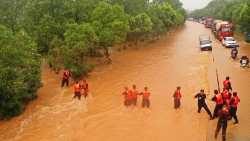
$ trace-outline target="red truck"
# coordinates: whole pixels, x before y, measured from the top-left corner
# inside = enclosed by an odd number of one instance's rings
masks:
[[[215,35],[217,39],[218,38],[220,41],[225,37],[233,37],[235,29],[234,26],[235,25],[231,23],[225,24],[221,23],[223,24],[217,24],[216,27],[216,31]]]
[[[213,19],[214,18],[206,18],[205,21],[205,27],[207,28],[211,28],[212,27]]]

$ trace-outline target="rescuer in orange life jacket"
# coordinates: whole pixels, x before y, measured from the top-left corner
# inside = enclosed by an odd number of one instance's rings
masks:
[[[136,89],[136,85],[133,85],[133,89],[131,90],[132,100],[132,104],[136,105],[137,104],[138,90]]]
[[[149,92],[148,87],[145,87],[143,92],[137,94],[142,95],[142,108],[146,107],[144,106],[146,105],[148,109],[150,105],[149,95],[150,97],[150,90]]]
[[[231,118],[228,119],[231,120],[232,118],[232,116],[235,120],[234,124],[238,124],[238,119],[236,114],[238,102],[240,102],[240,100],[238,96],[237,97],[237,92],[233,92],[233,97],[231,97],[229,104],[231,108],[230,109]]]
[[[181,103],[180,104],[180,100],[182,96],[180,91],[181,87],[179,86],[178,85],[177,90],[176,89],[173,95],[174,99],[174,109],[175,109],[179,108]]]
[[[86,98],[89,92],[88,82],[87,84],[86,80],[83,80],[82,89],[84,89],[84,94],[85,98]]]
[[[227,75],[226,80],[223,81],[223,85],[224,87],[222,88],[227,88],[227,89],[232,91],[231,83],[229,79],[231,78],[228,76]]]
[[[229,111],[228,113],[228,109],[227,105],[223,105],[223,108],[218,111],[218,114],[219,118],[217,123],[217,127],[215,132],[215,136],[213,137],[217,138],[217,134],[218,135],[221,128],[222,128],[222,141],[226,141],[226,136],[227,122],[228,118],[230,115]]]
[[[129,87],[124,87],[125,91],[122,93],[124,96],[125,101],[124,99],[124,105],[126,106],[130,106],[131,104],[131,97],[132,99],[131,95],[131,91],[127,88]]]
[[[214,111],[213,118],[210,119],[213,120],[213,119],[218,117],[218,112],[221,108],[222,110],[223,103],[223,99],[221,94],[217,92],[219,91],[218,90],[214,90],[214,98],[213,96],[212,101],[216,102],[216,105]]]
[[[77,80],[74,86],[74,91],[75,95],[74,95],[73,99],[77,97],[78,97],[79,101],[81,97],[81,90],[80,83],[79,85]]]
[[[70,73],[66,68],[63,74],[63,78],[61,86],[62,88],[66,82],[66,86],[70,85],[69,84],[69,80],[68,80],[70,76]]]
[[[202,106],[204,108],[209,115],[210,117],[210,119],[212,119],[212,115],[209,109],[208,108],[206,102],[205,104],[206,94],[204,94],[204,90],[202,89],[201,88],[200,93],[196,94],[194,97],[194,98],[198,98],[198,113],[200,113]]]
[[[232,95],[231,92],[228,91],[228,88],[224,88],[223,90],[225,90],[221,93],[223,100],[223,104],[227,104],[229,101]]]

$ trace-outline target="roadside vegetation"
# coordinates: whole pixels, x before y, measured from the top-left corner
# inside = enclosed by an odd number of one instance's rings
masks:
[[[0,119],[9,119],[14,116],[21,114],[22,110],[25,110],[29,101],[37,98],[36,92],[44,85],[41,82],[41,54],[45,54],[47,62],[58,74],[63,67],[69,69],[73,78],[81,78],[95,68],[96,64],[88,61],[89,57],[100,57],[105,56],[107,64],[112,62],[109,58],[109,47],[119,44],[125,41],[133,41],[136,45],[138,40],[142,40],[149,41],[164,35],[169,31],[185,23],[188,16],[186,10],[182,8],[182,4],[177,0],[153,0],[153,3],[148,0],[54,0],[24,0],[20,1],[14,0],[0,0],[0,38],[1,56],[0,63],[1,67],[0,74],[1,78],[0,83]],[[127,46],[125,46],[121,49],[126,50]]]

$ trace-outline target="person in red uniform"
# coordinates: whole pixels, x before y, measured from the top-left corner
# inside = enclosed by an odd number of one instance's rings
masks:
[[[81,90],[80,83],[79,85],[77,80],[74,86],[74,91],[75,95],[74,95],[73,99],[77,97],[78,97],[79,101],[81,98]]]
[[[175,109],[179,108],[181,104],[180,101],[180,100],[182,96],[180,91],[181,87],[179,86],[178,85],[177,90],[176,89],[173,95],[174,99],[174,109]]]
[[[233,117],[235,121],[234,124],[238,124],[239,123],[238,120],[236,113],[237,109],[238,102],[240,102],[240,98],[237,96],[237,92],[233,92],[233,95],[230,100],[229,104],[231,108],[230,109],[231,118],[228,119],[231,120],[232,118]]]
[[[213,119],[218,117],[218,112],[221,108],[222,110],[223,103],[223,99],[221,94],[217,92],[219,91],[218,90],[214,90],[214,98],[213,96],[212,101],[216,102],[216,105],[214,109],[213,118],[210,119],[213,120]]]
[[[134,107],[137,103],[138,91],[135,84],[134,86],[133,84],[133,89],[131,90],[132,100],[132,104],[134,104]]]
[[[228,91],[228,88],[224,88],[224,91],[222,92],[223,104],[227,104],[229,101],[232,95],[231,92]]]
[[[226,80],[223,81],[223,85],[224,87],[222,88],[227,88],[227,89],[232,91],[231,83],[229,79],[231,78],[228,76],[227,75]]]
[[[142,95],[142,107],[143,109],[146,105],[148,109],[150,105],[149,95],[150,97],[150,90],[149,92],[148,87],[145,87],[143,92],[139,93],[139,95]]]
[[[83,80],[82,89],[84,89],[84,94],[85,98],[86,98],[89,92],[88,82],[87,84],[86,80]]]
[[[70,85],[69,84],[69,80],[68,80],[70,76],[70,73],[66,68],[63,74],[63,78],[61,86],[62,88],[66,82],[66,86]]]
[[[124,105],[126,106],[130,106],[131,104],[131,91],[127,88],[129,87],[124,87],[125,91],[122,93],[124,96],[125,100],[124,101]]]
[[[230,114],[227,109],[228,109],[227,105],[223,105],[223,108],[218,111],[219,118],[217,123],[217,127],[215,133],[215,138],[217,138],[217,134],[218,135],[221,128],[222,128],[222,141],[226,141],[226,134],[227,124],[228,118],[230,115]]]

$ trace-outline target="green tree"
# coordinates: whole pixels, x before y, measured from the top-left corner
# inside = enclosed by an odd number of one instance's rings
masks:
[[[137,48],[137,42],[140,38],[142,36],[148,33],[149,32],[151,32],[153,23],[152,23],[150,18],[146,13],[142,13],[134,17],[131,17],[130,20],[130,26],[131,34],[135,37],[136,45],[136,50]]]
[[[93,11],[91,19],[92,23],[92,27],[93,27],[98,37],[98,40],[97,45],[101,47],[105,50],[105,54],[108,59],[109,54],[108,51],[108,47],[110,47],[114,46],[114,45],[122,42],[126,40],[126,36],[129,31],[128,15],[124,13],[123,7],[120,6],[116,4],[113,6],[104,2],[100,2],[97,8]]]
[[[117,4],[123,6],[124,8],[125,13],[131,16],[135,16],[146,11],[148,8],[149,0],[112,0],[109,2],[113,5]]]
[[[1,48],[0,53],[2,54],[0,57],[0,64],[1,68],[0,73],[1,78],[0,85],[0,117],[1,119],[5,118],[9,119],[14,116],[19,115],[21,111],[23,103],[27,103],[31,100],[35,99],[37,90],[42,86],[41,79],[41,75],[40,64],[41,66],[40,56],[37,51],[37,47],[35,43],[30,40],[31,38],[23,31],[18,32],[15,37],[10,30],[3,26],[0,26],[0,33],[1,31],[0,40],[0,44]]]
[[[244,7],[241,12],[240,14],[240,18],[242,22],[241,23],[241,29],[243,32],[247,32],[249,35],[250,31],[250,2],[247,2],[244,6]]]
[[[69,24],[68,26],[68,30],[64,33],[65,38],[65,42],[63,42],[60,38],[56,37],[52,40],[50,47],[51,48],[49,52],[49,62],[53,64],[53,68],[56,72],[58,74],[61,68],[66,68],[70,70],[73,78],[80,78],[85,75],[92,70],[96,66],[93,64],[88,64],[87,58],[89,50],[93,48],[94,44],[94,43],[98,41],[98,39],[93,29],[90,24],[84,24],[79,25],[75,23],[76,24]]]
[[[20,24],[19,26],[20,21],[23,17],[25,12],[25,7],[28,0],[20,0],[22,1],[14,0],[1,0],[0,3],[0,17],[1,15],[0,23],[8,28],[9,28],[15,33],[19,31],[20,29]]]

